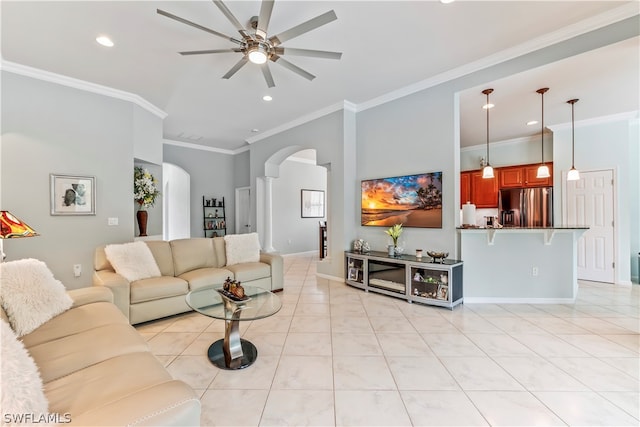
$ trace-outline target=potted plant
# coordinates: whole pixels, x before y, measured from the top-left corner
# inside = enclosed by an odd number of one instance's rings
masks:
[[[157,187],[157,182],[153,175],[146,169],[135,165],[134,172],[134,200],[138,203],[139,207],[137,214],[137,217],[139,229],[139,236],[147,236],[146,231],[148,216],[146,208],[154,206],[156,199],[160,194],[160,192]]]
[[[403,231],[402,224],[398,223],[389,228],[390,229],[385,230],[385,233],[389,235],[392,239],[393,243],[393,255],[395,255],[399,254],[398,245],[398,240]],[[391,249],[390,247],[389,253],[391,256]]]

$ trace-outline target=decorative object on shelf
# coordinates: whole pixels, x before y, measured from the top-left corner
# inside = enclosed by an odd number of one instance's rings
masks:
[[[301,189],[301,218],[322,218],[325,216],[324,211],[324,190],[315,190]]]
[[[50,204],[50,215],[95,215],[95,177],[91,176],[77,176],[50,174],[50,193],[51,197]]]
[[[245,294],[245,290],[241,285],[241,281],[232,280],[228,276],[223,284],[223,288],[218,290],[220,294],[235,301],[247,301],[251,298]]]
[[[39,236],[39,234],[21,220],[16,217],[8,211],[0,211],[0,262],[2,262],[6,256],[3,251],[3,243],[4,239],[15,238],[22,238]]]
[[[490,178],[494,178],[494,172],[492,167],[489,161],[489,111],[494,105],[489,102],[489,96],[493,91],[493,89],[486,89],[481,92],[486,95],[486,103],[483,107],[486,111],[486,120],[487,124],[486,129],[486,143],[487,149],[486,156],[486,163],[483,168],[482,177],[486,179]]]
[[[399,221],[403,222],[406,227],[435,228],[442,228],[442,171],[421,174],[364,180],[361,183],[361,226],[390,226]],[[401,193],[402,197],[398,197]]]
[[[394,253],[391,253],[391,249],[389,249],[389,255],[398,255],[402,252],[398,246],[398,240],[401,235],[403,231],[403,223],[397,223],[389,228],[384,232],[389,235],[392,239],[393,243],[393,249]]]
[[[572,165],[567,175],[567,181],[575,181],[580,179],[579,171],[575,167],[574,163],[575,145],[575,134],[574,111],[574,107],[575,103],[579,101],[579,99],[572,99],[566,102],[571,104],[572,113],[572,117],[571,121],[572,125]]]
[[[353,243],[353,251],[356,252],[361,252],[362,250],[363,239],[356,239]]]
[[[422,259],[423,253],[422,249],[416,249],[416,255],[415,255],[417,259]]]
[[[139,229],[139,236],[147,236],[147,229],[148,213],[145,208],[154,206],[156,200],[160,193],[157,187],[157,181],[147,169],[137,166],[134,169],[134,200],[138,203],[139,209],[136,215]]]
[[[370,251],[370,246],[368,242],[366,241],[364,241],[362,245],[362,253],[369,253]]]
[[[395,254],[395,249],[394,245],[388,245],[387,250],[388,248],[388,255],[390,256],[394,256]]]
[[[447,252],[427,251],[427,255],[431,257],[433,261],[433,263],[441,263],[441,265],[448,256],[450,254]]]
[[[206,198],[204,195],[202,199],[203,215],[203,221],[202,226],[205,237],[215,237],[224,236],[226,233],[226,219],[224,197],[220,199],[214,198]]]
[[[541,104],[542,108],[541,115],[541,154],[542,152],[541,164],[538,168],[536,178],[549,178],[550,174],[548,166],[544,162],[544,95],[550,88],[542,88],[535,91],[541,95]]]

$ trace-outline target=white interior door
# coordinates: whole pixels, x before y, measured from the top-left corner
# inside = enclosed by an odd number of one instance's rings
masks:
[[[585,225],[589,227],[578,242],[578,279],[585,280],[614,283],[615,279],[614,270],[614,217],[613,170],[580,172],[580,181],[567,181],[567,225]]]
[[[251,221],[250,198],[250,187],[243,187],[235,189],[235,222],[236,234],[243,234],[251,232]]]

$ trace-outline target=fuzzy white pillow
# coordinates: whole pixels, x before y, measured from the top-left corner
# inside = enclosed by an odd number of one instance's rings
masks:
[[[259,238],[257,233],[246,233],[248,234],[224,235],[226,260],[227,261],[226,265],[231,265],[249,262],[258,262],[260,259],[260,247]]]
[[[142,279],[161,276],[161,273],[149,247],[142,241],[138,241],[130,243],[106,245],[105,252],[107,258],[117,273],[123,276],[130,282]]]
[[[31,332],[47,321],[70,308],[73,302],[67,293],[63,284],[55,278],[44,262],[34,259],[22,259],[15,261],[0,263],[0,277],[1,281],[0,294],[0,302],[7,314],[12,328],[19,337],[23,336]]]
[[[48,403],[43,390],[43,384],[37,366],[22,343],[17,338],[10,326],[3,319],[0,323],[0,363],[2,378],[0,385],[2,417],[2,425],[20,424],[9,418],[13,415],[17,416],[27,414],[32,414],[37,417],[48,412]]]

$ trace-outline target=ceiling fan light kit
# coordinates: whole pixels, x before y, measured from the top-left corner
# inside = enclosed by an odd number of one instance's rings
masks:
[[[536,178],[550,178],[550,172],[548,166],[544,162],[544,95],[550,88],[542,88],[535,91],[541,95],[541,104],[542,108],[541,113],[541,154],[542,152],[541,159],[541,164],[538,168]]]
[[[241,35],[241,40],[232,37],[177,16],[157,8],[157,13],[161,15],[224,39],[239,46],[234,48],[178,52],[182,55],[194,55],[228,53],[242,53],[242,58],[221,78],[229,79],[248,62],[260,65],[264,78],[269,88],[275,87],[275,83],[268,65],[268,61],[278,63],[293,72],[309,80],[313,80],[315,76],[283,58],[286,55],[311,57],[329,59],[340,59],[342,54],[339,52],[321,51],[306,49],[287,48],[280,45],[285,42],[331,22],[337,19],[335,12],[331,10],[276,35],[268,37],[268,26],[273,8],[274,0],[262,0],[259,16],[251,18],[250,23],[251,31],[243,26],[223,2],[219,0],[212,0],[215,4]]]

